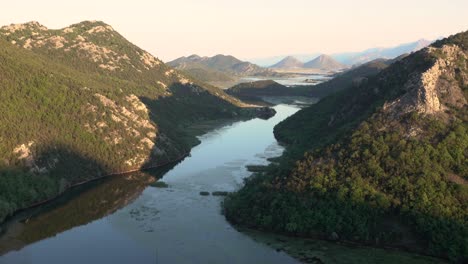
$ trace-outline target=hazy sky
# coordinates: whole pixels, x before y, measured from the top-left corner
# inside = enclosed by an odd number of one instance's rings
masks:
[[[431,0],[394,0],[390,1],[376,0],[226,0],[133,0],[129,1],[109,0],[83,0],[75,1],[53,0],[10,1],[2,0],[0,12],[0,24],[20,23],[35,20],[50,28],[60,28],[85,20],[101,20],[111,25],[132,42],[166,61],[181,56],[195,53],[201,55],[230,54],[243,59],[301,53],[331,53],[349,51],[357,51],[376,46],[390,46],[423,38],[433,39],[462,31],[468,30],[468,0],[435,1]]]

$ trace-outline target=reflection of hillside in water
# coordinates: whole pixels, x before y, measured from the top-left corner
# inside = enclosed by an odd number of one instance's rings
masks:
[[[124,175],[111,177],[79,187],[56,200],[52,202],[39,207],[26,211],[0,228],[0,232],[3,231],[0,240],[0,255],[6,254],[7,252],[20,249],[34,242],[45,239],[78,226],[84,225],[113,213],[136,199],[150,183],[154,181],[155,177],[159,177],[168,169],[160,170],[152,171],[148,173],[135,173]]]

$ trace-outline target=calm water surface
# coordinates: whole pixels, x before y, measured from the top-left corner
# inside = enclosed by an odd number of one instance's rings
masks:
[[[304,74],[294,77],[276,78],[268,77],[249,77],[241,78],[240,82],[251,82],[263,80],[272,80],[280,84],[287,86],[300,86],[307,85],[307,86],[316,84],[322,82],[326,81],[332,78],[333,77],[321,74]],[[305,80],[311,80],[314,82],[308,82]]]
[[[288,105],[279,105],[275,107],[278,115],[268,120],[256,119],[244,122],[239,122],[215,130],[201,137],[202,143],[192,150],[192,155],[164,174],[163,179],[170,187],[166,189],[149,187],[148,183],[152,176],[145,173],[115,177],[107,180],[77,194],[72,198],[63,199],[50,208],[46,209],[25,221],[13,221],[6,228],[6,233],[0,239],[0,263],[45,263],[49,264],[60,263],[199,263],[297,263],[295,260],[283,253],[256,242],[249,237],[235,230],[220,213],[220,197],[199,195],[200,191],[234,191],[240,187],[244,178],[250,174],[244,167],[250,164],[267,164],[266,158],[280,155],[283,150],[276,142],[272,133],[274,125],[299,109]]]

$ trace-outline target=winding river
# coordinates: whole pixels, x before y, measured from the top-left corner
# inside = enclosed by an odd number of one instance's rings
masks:
[[[278,156],[284,151],[277,143],[273,136],[273,128],[277,123],[296,112],[299,108],[289,105],[276,105],[277,115],[268,120],[255,119],[236,123],[214,130],[200,137],[202,143],[193,149],[190,156],[168,170],[117,176],[81,187],[52,203],[24,213],[5,225],[0,240],[0,264],[20,263],[24,264],[87,263],[205,263],[296,263],[297,261],[284,253],[257,242],[248,236],[235,230],[225,219],[221,212],[220,203],[222,198],[210,195],[202,196],[199,192],[234,191],[240,187],[244,178],[250,175],[245,166],[251,164],[267,164],[267,158]],[[149,185],[154,174],[163,174],[162,180],[168,184],[170,188],[156,188]]]

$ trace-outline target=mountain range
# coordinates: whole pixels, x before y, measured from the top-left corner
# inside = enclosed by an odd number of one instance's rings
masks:
[[[279,96],[297,96],[319,98],[323,98],[345,89],[356,89],[362,85],[367,83],[369,79],[376,75],[393,63],[405,57],[406,56],[401,56],[392,60],[380,59],[365,63],[343,72],[337,74],[329,80],[315,85],[304,85],[293,87],[288,87],[271,80],[265,80],[241,83],[224,90],[229,94],[245,101],[258,102],[262,102],[264,97]]]
[[[394,47],[386,48],[372,48],[361,52],[345,53],[331,55],[336,59],[341,62],[347,65],[352,65],[361,64],[375,59],[382,58],[391,59],[399,56],[404,54],[408,54],[419,50],[430,45],[433,41],[428,40],[424,39],[419,40],[414,42],[402,44]]]
[[[74,185],[106,175],[163,165],[183,158],[198,141],[195,134],[203,132],[187,132],[187,127],[204,121],[231,118],[247,118],[255,116],[273,114],[267,109],[251,108],[217,88],[203,83],[168,66],[154,56],[131,43],[109,25],[99,21],[86,21],[60,29],[49,29],[37,22],[5,26],[0,29],[0,106],[0,222],[14,212],[58,195]]]
[[[330,56],[323,54],[310,61],[304,63],[292,56],[288,56],[277,63],[269,67],[275,69],[289,70],[296,69],[313,69],[327,71],[338,71],[347,68],[347,66],[340,63],[334,59]]]
[[[270,69],[260,67],[249,62],[242,61],[230,55],[220,55],[222,54],[211,57],[202,57],[197,55],[193,55],[186,57],[182,57],[167,63],[170,66],[185,72],[194,77],[202,81],[210,83],[220,82],[233,81],[238,77],[249,76],[275,76],[279,74]]]
[[[427,46],[433,42],[425,39],[421,39],[413,42],[406,43],[391,47],[386,47],[372,48],[357,52],[349,52],[330,54],[337,61],[343,64],[350,66],[367,62],[380,58],[392,59],[401,55],[417,51]],[[301,54],[285,56],[276,56],[254,59],[250,59],[251,62],[266,67],[277,63],[287,57],[293,57],[304,63],[318,56],[317,52],[312,54]]]

